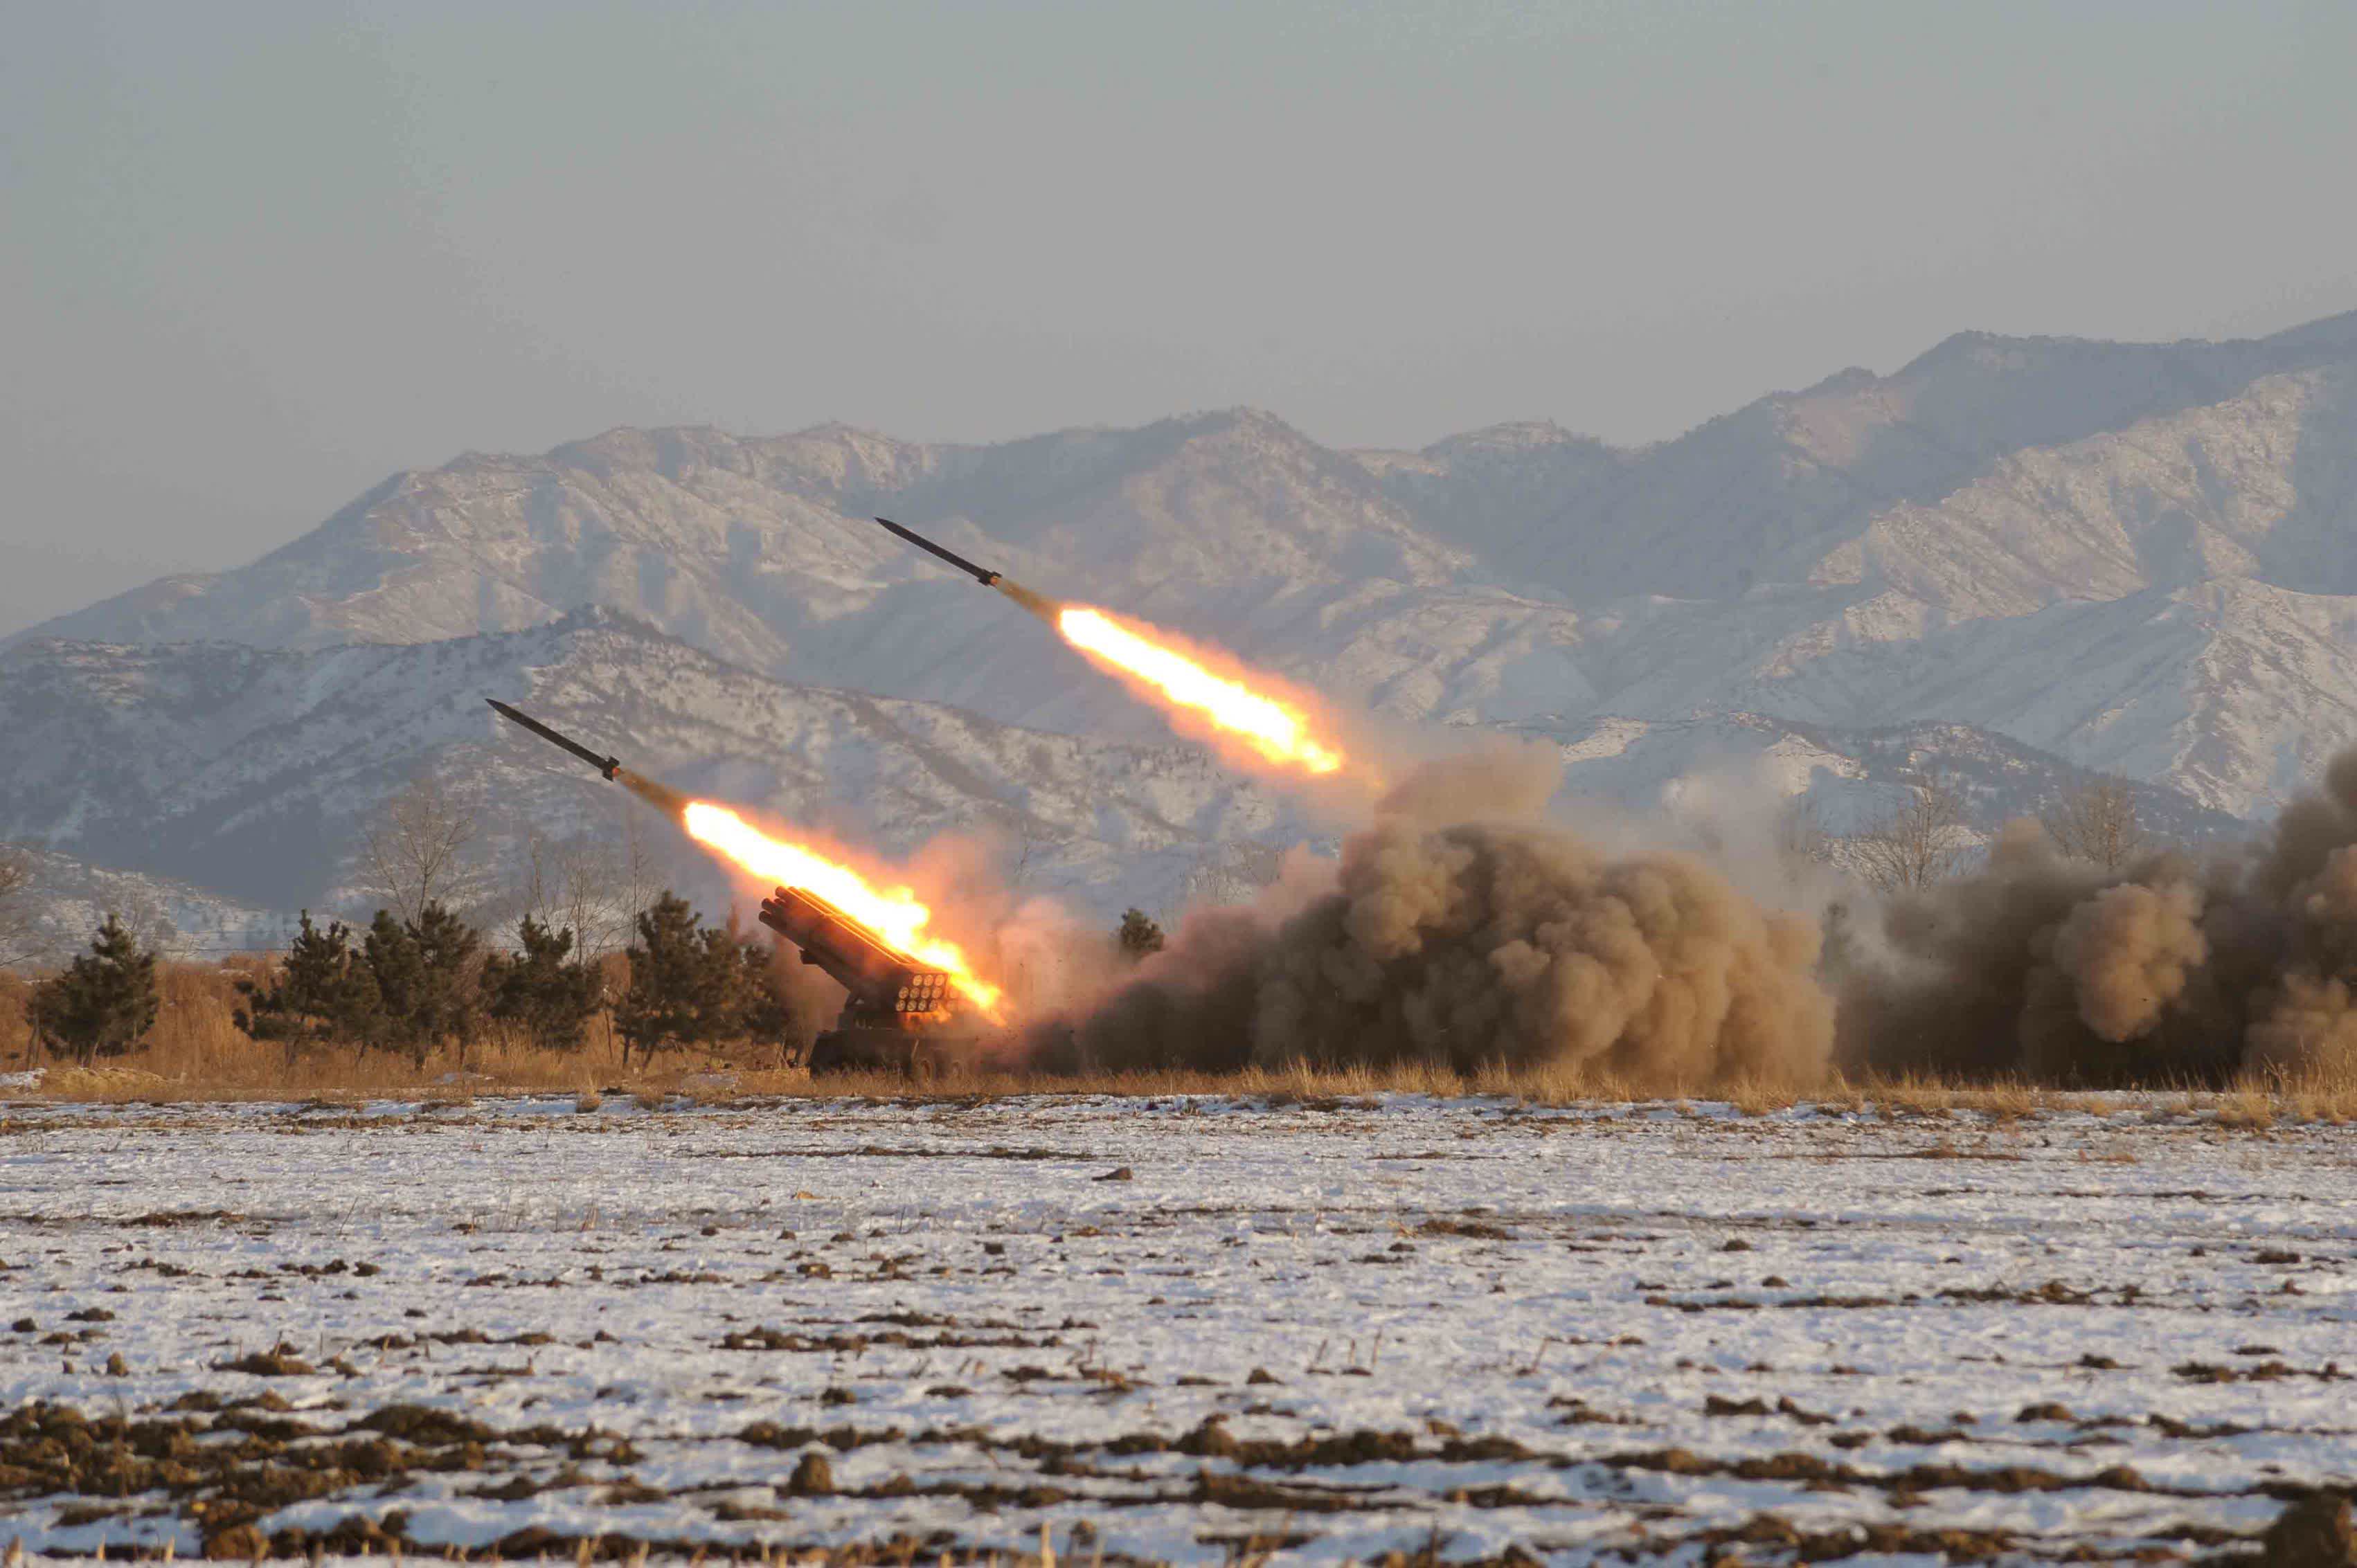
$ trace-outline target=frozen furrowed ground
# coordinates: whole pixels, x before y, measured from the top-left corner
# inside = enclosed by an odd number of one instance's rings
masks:
[[[174,1546],[178,1553],[494,1548],[511,1554],[832,1548],[1038,1551],[1043,1523],[1064,1555],[1202,1561],[1278,1548],[1299,1559],[1725,1556],[2169,1557],[2237,1549],[2306,1488],[2357,1474],[2357,1129],[2230,1130],[2143,1100],[2010,1122],[1662,1106],[1560,1111],[1405,1099],[1282,1105],[1163,1099],[883,1104],[794,1101],[664,1111],[520,1100],[447,1107],[10,1108],[0,1122],[0,1532],[54,1553]]]

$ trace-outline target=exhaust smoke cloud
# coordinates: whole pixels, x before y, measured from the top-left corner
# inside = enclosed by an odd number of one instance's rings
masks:
[[[2218,1082],[2244,1069],[2295,1074],[2357,1067],[2357,1009],[2350,982],[2357,972],[2357,750],[2330,763],[2321,789],[2293,803],[2257,848],[2198,863],[2178,853],[2151,854],[2112,874],[2063,857],[2034,822],[2014,822],[2001,833],[1983,871],[1895,899],[1883,920],[1890,957],[1851,976],[1841,999],[1842,1060],[1871,1070],[2017,1075],[2062,1084]]]
[[[1890,898],[1879,907],[1880,942],[1820,969],[1820,919],[1745,894],[1777,881],[1713,856],[1654,850],[1610,852],[1544,816],[1558,774],[1551,750],[1504,746],[1412,769],[1331,863],[1297,854],[1278,884],[1251,906],[1194,911],[1165,949],[1033,1040],[1041,1064],[1084,1069],[1428,1064],[1467,1071],[1491,1067],[1585,1069],[1643,1090],[1697,1089],[1745,1080],[1804,1084],[1831,1071],[2022,1078],[2063,1085],[2218,1084],[2246,1069],[2296,1074],[2357,1069],[2357,751],[2334,759],[2319,791],[2298,801],[2257,846],[2204,858],[2151,853],[2113,872],[2065,855],[2037,822],[2007,824],[1977,872]]]
[[[1814,920],[1756,905],[1698,858],[1663,852],[1611,857],[1540,815],[1560,766],[1551,748],[1501,747],[1422,767],[1383,801],[1372,824],[1346,840],[1340,860],[1319,868],[1304,859],[1256,906],[1198,912],[1131,980],[1082,1012],[1045,1052],[1049,1061],[1089,1069],[1429,1064],[1468,1071],[1491,1066],[1582,1068],[1659,1090],[1759,1079],[1804,1082],[1825,1069],[1834,1040],[1833,1001],[1813,978],[1819,939]]]

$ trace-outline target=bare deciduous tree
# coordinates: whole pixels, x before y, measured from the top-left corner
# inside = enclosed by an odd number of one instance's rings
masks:
[[[136,885],[108,889],[100,908],[104,918],[113,919],[129,932],[143,949],[162,957],[172,957],[181,933],[163,902]]]
[[[1825,827],[1818,803],[1807,795],[1793,796],[1779,814],[1776,825],[1776,845],[1779,855],[1789,867],[1826,863],[1834,858],[1834,838]]]
[[[630,871],[624,855],[604,838],[590,835],[554,841],[534,832],[528,834],[519,912],[552,930],[570,930],[574,937],[573,956],[591,961],[619,947],[629,933],[636,913]]]
[[[427,903],[439,903],[455,910],[474,902],[485,889],[482,872],[471,853],[478,832],[475,812],[451,794],[432,772],[424,772],[387,800],[362,827],[358,872],[359,886],[404,922],[415,919]]]
[[[2107,779],[2092,783],[2066,795],[2040,818],[2048,833],[2064,854],[2109,872],[2118,871],[2153,847],[2153,836],[2140,822],[2134,791],[2126,780]]]
[[[648,838],[644,811],[633,809],[626,803],[622,815],[623,850],[619,892],[621,924],[617,941],[626,945],[635,934],[637,919],[667,890]]]
[[[1931,886],[1961,873],[1974,854],[1967,838],[1968,807],[1964,793],[1947,780],[1935,778],[1910,786],[1908,799],[1882,822],[1846,841],[1845,858],[1867,882],[1887,893]]]
[[[33,858],[19,850],[0,844],[0,968],[9,968],[38,956],[42,944],[28,905],[34,877]]]
[[[1016,852],[1003,879],[1011,887],[1019,887],[1028,880],[1035,849],[1035,830],[1029,814],[1017,811],[1013,813]]]

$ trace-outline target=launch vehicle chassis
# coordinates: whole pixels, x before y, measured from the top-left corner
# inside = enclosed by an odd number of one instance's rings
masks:
[[[813,1076],[856,1071],[884,1071],[923,1081],[952,1072],[973,1070],[983,1065],[985,1036],[973,1034],[944,1034],[920,1029],[852,1026],[836,1028],[818,1035],[808,1055],[808,1068]]]

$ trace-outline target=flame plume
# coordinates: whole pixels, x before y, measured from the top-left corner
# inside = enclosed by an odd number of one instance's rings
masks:
[[[764,882],[802,889],[830,902],[894,948],[948,973],[960,993],[995,1018],[1002,994],[999,988],[977,977],[958,946],[925,933],[931,913],[907,887],[877,888],[853,869],[827,859],[805,846],[772,838],[748,824],[732,810],[704,800],[686,801],[680,820],[691,836]]]
[[[1169,637],[1092,607],[1068,606],[1060,607],[1053,624],[1068,642],[1170,706],[1208,725],[1220,736],[1233,738],[1266,762],[1319,778],[1335,775],[1347,766],[1343,753],[1313,736],[1310,718],[1294,703],[1253,688],[1241,674],[1215,674],[1200,658],[1179,650]]]

